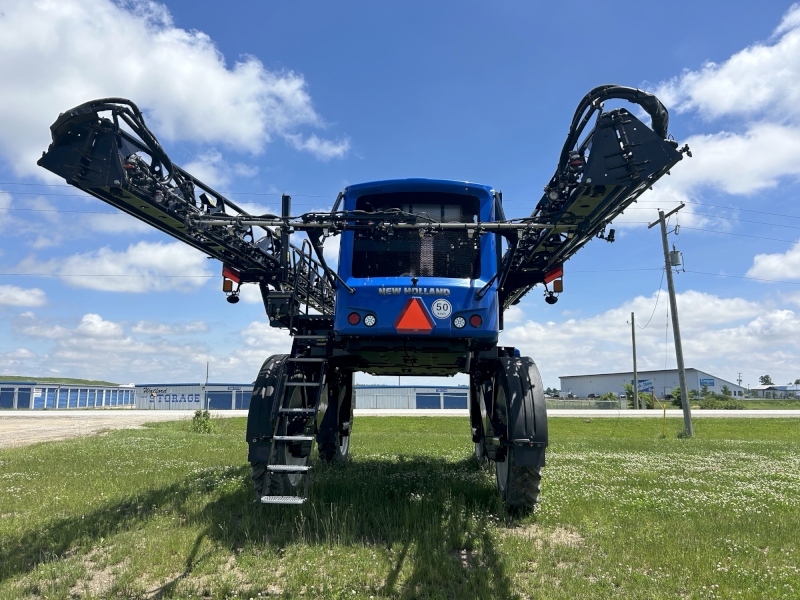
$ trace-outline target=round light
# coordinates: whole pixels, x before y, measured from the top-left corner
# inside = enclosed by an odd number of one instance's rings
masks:
[[[376,324],[377,320],[376,316],[372,314],[369,314],[364,317],[364,325],[368,327],[372,327]]]
[[[470,315],[469,322],[472,327],[479,327],[481,326],[483,321],[481,316],[476,314],[475,314],[471,316]]]
[[[358,313],[354,312],[348,315],[348,322],[349,324],[354,326],[359,324],[360,320],[360,316]]]
[[[462,316],[458,316],[453,319],[453,324],[456,328],[461,329],[465,327],[466,325],[466,319]]]

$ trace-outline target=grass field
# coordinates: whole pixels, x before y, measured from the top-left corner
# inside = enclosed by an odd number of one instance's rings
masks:
[[[341,467],[315,466],[313,496],[303,508],[253,505],[241,419],[219,420],[217,434],[192,434],[188,422],[154,424],[148,428],[0,451],[0,598],[148,597],[325,598],[798,598],[800,590],[800,421],[781,419],[696,419],[696,439],[676,439],[680,420],[668,421],[669,438],[661,439],[657,420],[551,418],[551,442],[540,505],[533,514],[516,519],[505,514],[496,497],[493,478],[474,463],[467,422],[458,418],[371,418],[357,418],[349,463]]]

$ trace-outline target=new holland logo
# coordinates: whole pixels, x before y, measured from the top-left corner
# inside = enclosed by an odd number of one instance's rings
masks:
[[[378,289],[378,295],[408,295],[423,296],[427,295],[446,296],[450,296],[450,290],[446,288],[416,287],[382,287]]]

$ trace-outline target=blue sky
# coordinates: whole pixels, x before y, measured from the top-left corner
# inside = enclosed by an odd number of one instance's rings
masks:
[[[289,349],[288,337],[267,325],[256,293],[233,307],[224,302],[216,264],[51,178],[34,163],[49,141],[49,126],[59,112],[93,97],[126,95],[144,107],[151,126],[175,161],[247,206],[276,208],[280,192],[292,193],[296,211],[328,207],[343,185],[386,178],[427,177],[479,181],[503,191],[508,216],[528,215],[550,176],[577,102],[598,84],[615,83],[656,91],[671,110],[671,134],[692,146],[694,157],[682,163],[620,219],[616,244],[595,240],[566,265],[565,290],[558,305],[548,306],[537,289],[509,314],[503,340],[535,358],[548,386],[558,386],[558,376],[631,369],[629,312],[647,329],[637,331],[640,369],[675,365],[664,290],[659,294],[662,260],[659,235],[642,223],[656,219],[656,209],[688,201],[677,221],[682,229],[671,239],[684,254],[687,272],[675,276],[687,365],[751,385],[767,372],[779,384],[800,378],[800,214],[795,189],[800,165],[800,9],[788,2],[675,2],[668,8],[652,3],[324,2],[123,2],[67,0],[22,3],[0,0],[0,325],[0,373],[102,378],[123,382],[201,380],[209,361],[212,379],[250,381],[267,354]]]

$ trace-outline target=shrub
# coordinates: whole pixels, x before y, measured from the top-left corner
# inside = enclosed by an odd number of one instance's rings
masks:
[[[732,410],[742,410],[746,408],[745,403],[741,401],[732,399],[723,403],[722,408]]]
[[[721,409],[723,408],[723,403],[715,398],[706,398],[699,401],[699,408],[704,410]]]
[[[217,429],[216,424],[212,419],[208,410],[196,410],[193,418],[190,424],[191,431],[198,433],[214,433]]]

